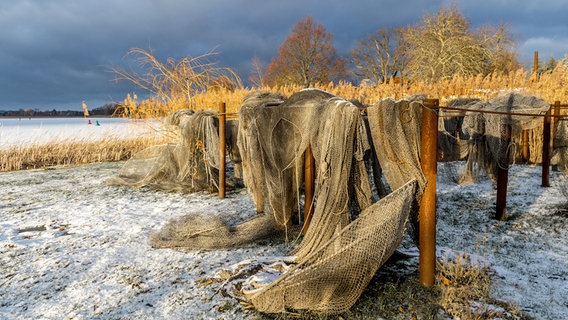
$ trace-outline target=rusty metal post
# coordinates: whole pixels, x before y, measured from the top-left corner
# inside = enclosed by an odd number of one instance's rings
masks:
[[[510,155],[509,146],[511,142],[511,124],[505,124],[503,130],[501,138],[503,142],[507,147],[507,150],[504,156],[506,159],[499,159],[498,163],[497,174],[497,188],[496,211],[496,219],[501,221],[505,221],[506,217],[507,190],[508,188],[508,172]]]
[[[310,224],[313,212],[313,203],[315,188],[315,161],[312,150],[310,145],[308,145],[304,154],[304,195],[304,224],[302,230],[303,234],[305,234]]]
[[[436,250],[436,187],[437,165],[438,111],[439,99],[425,99],[422,111],[421,146],[421,167],[426,179],[426,186],[420,203],[419,222],[419,249],[420,253],[419,262],[419,266],[420,282],[423,287],[433,287],[435,278]]]
[[[542,160],[542,182],[541,187],[550,187],[549,181],[550,179],[550,148],[551,126],[551,110],[549,109],[546,114],[544,118],[543,135]]]
[[[226,151],[226,105],[223,101],[219,105],[219,117],[218,115],[219,123],[219,198],[225,198],[225,181],[226,171],[225,167]]]
[[[530,156],[529,137],[529,130],[522,130],[522,160],[527,163],[530,162]]]

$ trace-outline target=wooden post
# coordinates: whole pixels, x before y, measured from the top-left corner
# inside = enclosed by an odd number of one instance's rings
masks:
[[[510,154],[508,145],[509,146],[511,142],[511,124],[505,124],[503,130],[501,138],[504,144],[507,148],[505,155],[504,154],[505,159],[499,159],[500,164],[498,164],[497,173],[497,188],[496,211],[496,219],[502,221],[506,220],[506,209],[508,181],[508,173]]]
[[[422,113],[421,144],[421,167],[426,179],[426,186],[420,203],[419,222],[419,249],[420,253],[419,262],[419,266],[420,282],[423,287],[433,287],[435,278],[436,250],[436,186],[437,164],[438,111],[439,99],[424,99]]]
[[[550,177],[550,146],[551,124],[551,110],[549,109],[546,114],[544,118],[543,135],[542,160],[542,182],[541,187],[550,187],[549,181]]]
[[[530,161],[530,157],[529,138],[529,130],[522,130],[522,160],[527,163]]]
[[[538,75],[539,64],[538,51],[534,51],[533,66],[533,71],[535,75]]]
[[[304,177],[304,224],[302,230],[303,234],[305,234],[310,224],[313,212],[313,203],[315,188],[315,161],[312,150],[310,145],[308,145],[304,154],[304,170],[305,168]]]
[[[558,122],[560,121],[560,110],[561,104],[560,106],[560,101],[555,101],[554,106],[553,112],[553,116],[551,120],[551,147],[550,152],[552,158],[553,154],[554,156],[556,131],[558,126]],[[553,165],[552,168],[553,171],[558,171],[558,165]]]
[[[225,178],[226,172],[225,168],[226,150],[226,105],[223,101],[219,105],[219,117],[218,115],[219,123],[219,198],[225,198]]]

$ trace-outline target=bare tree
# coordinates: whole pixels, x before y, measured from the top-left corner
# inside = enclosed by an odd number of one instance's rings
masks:
[[[389,77],[400,75],[404,68],[406,63],[406,55],[404,41],[402,34],[402,29],[398,28],[388,29],[384,28],[378,30],[364,39],[358,41],[356,47],[350,51],[352,61],[355,66],[354,72],[356,76],[368,79],[377,83],[382,83],[387,81]]]
[[[265,71],[262,63],[258,57],[254,56],[252,59],[251,66],[251,71],[249,75],[249,81],[256,87],[261,88],[265,86],[264,75]]]
[[[273,85],[296,84],[309,87],[317,83],[326,82],[340,79],[346,75],[346,67],[345,60],[338,56],[332,42],[332,34],[326,31],[322,24],[316,24],[310,16],[309,16],[294,25],[291,30],[290,34],[280,46],[278,56],[273,59],[267,68],[266,79],[269,84]]]
[[[470,23],[459,11],[455,3],[451,3],[448,7],[442,6],[436,14],[426,14],[417,26],[409,27],[405,32],[405,38],[409,45],[408,52],[409,61],[408,70],[412,77],[416,79],[425,79],[434,81],[458,75],[463,76],[470,76],[489,72],[494,69],[499,58],[507,57],[514,58],[508,51],[513,40],[508,34],[506,26],[501,26],[497,28],[486,26],[473,31]]]
[[[117,75],[116,80],[127,80],[148,91],[164,103],[184,101],[184,108],[194,108],[192,98],[196,93],[204,92],[211,88],[222,86],[227,86],[229,82],[234,86],[242,86],[240,79],[230,68],[220,67],[211,59],[219,53],[212,51],[196,57],[187,56],[181,59],[168,58],[165,62],[160,61],[151,49],[147,51],[139,48],[132,48],[126,56],[131,56],[138,63],[138,67],[145,72],[141,73],[112,66],[111,71]]]
[[[481,44],[488,49],[487,63],[484,72],[485,74],[494,72],[507,74],[522,68],[522,64],[518,61],[518,57],[516,49],[516,37],[510,33],[508,25],[500,25],[496,26],[486,25],[475,30],[476,36],[480,40]]]

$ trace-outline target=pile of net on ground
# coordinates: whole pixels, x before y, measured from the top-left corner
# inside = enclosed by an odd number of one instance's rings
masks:
[[[202,111],[180,110],[169,115],[165,124],[174,128],[174,132],[179,136],[178,141],[162,145],[154,146],[141,151],[128,160],[116,176],[106,182],[110,185],[126,185],[134,187],[147,187],[160,190],[185,192],[208,191],[214,192],[218,190],[219,164],[219,148],[218,121],[217,111]],[[234,125],[230,122],[228,130],[228,145],[236,147],[236,135],[232,135]],[[239,168],[240,164],[238,157],[233,157],[236,174],[240,172]],[[230,185],[239,184],[237,179],[229,179]]]

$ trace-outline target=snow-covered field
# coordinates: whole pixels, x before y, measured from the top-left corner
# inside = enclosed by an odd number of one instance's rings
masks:
[[[148,235],[171,219],[193,213],[229,216],[245,219],[255,215],[254,204],[244,190],[231,193],[224,199],[205,193],[186,195],[104,185],[104,181],[117,173],[123,163],[101,163],[80,166],[0,173],[0,319],[243,319],[252,316],[242,312],[238,302],[217,292],[218,284],[203,286],[201,280],[214,276],[217,271],[246,259],[286,255],[286,244],[266,242],[232,250],[198,251],[184,253],[168,249],[154,249],[148,245]],[[509,219],[504,222],[493,220],[496,194],[488,180],[472,185],[457,185],[453,181],[463,163],[439,164],[437,237],[440,255],[465,252],[480,258],[494,270],[493,293],[497,299],[517,303],[525,313],[537,319],[568,319],[568,230],[566,209],[568,190],[568,182],[560,172],[551,172],[551,188],[541,188],[541,168],[537,166],[515,165],[510,169],[507,212]],[[5,140],[7,130],[0,130],[0,138]],[[409,262],[417,265],[419,259],[411,258]],[[81,122],[80,131],[90,127]],[[20,131],[20,136],[28,137],[28,132]],[[88,137],[102,136],[98,131]]]
[[[0,318],[15,319],[235,319],[246,318],[235,300],[216,293],[217,285],[201,286],[199,279],[214,276],[215,272],[245,259],[286,254],[285,245],[272,243],[255,244],[239,249],[184,253],[168,249],[152,249],[148,243],[148,233],[158,229],[170,219],[194,212],[249,217],[255,214],[251,198],[243,191],[231,193],[224,199],[204,193],[188,195],[106,186],[103,181],[116,173],[122,163],[102,163],[73,167],[0,173]],[[483,258],[495,271],[493,292],[496,298],[517,303],[523,311],[537,319],[568,319],[568,229],[565,213],[558,212],[566,203],[567,184],[560,172],[552,172],[552,188],[540,188],[540,167],[518,165],[511,168],[509,182],[508,222],[493,220],[495,193],[488,181],[466,186],[455,185],[452,181],[456,169],[440,163],[438,189],[438,238],[439,252],[466,252]]]
[[[86,119],[84,118],[0,118],[0,148],[4,148],[14,146],[23,146],[33,144],[40,144],[50,142],[60,142],[71,138],[77,140],[90,140],[96,138],[109,137],[124,138],[136,135],[152,133],[152,128],[144,123],[122,118],[101,118],[91,117]]]

